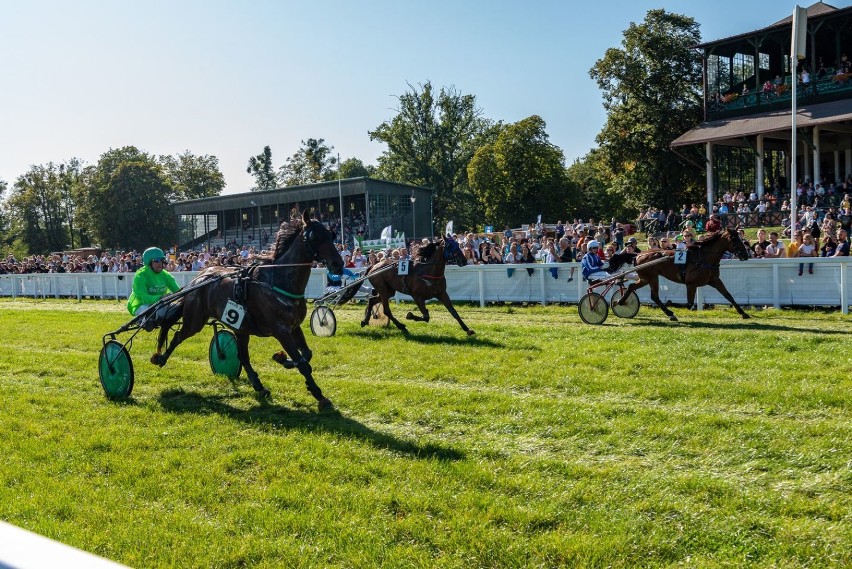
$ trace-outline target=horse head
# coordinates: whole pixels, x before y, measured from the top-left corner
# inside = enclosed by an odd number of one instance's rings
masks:
[[[726,228],[725,233],[728,243],[728,251],[735,255],[739,260],[743,261],[748,260],[750,256],[748,249],[740,237],[737,229]]]
[[[344,266],[341,256],[334,243],[335,233],[329,230],[320,222],[309,218],[306,210],[303,214],[303,232],[304,244],[306,251],[313,261],[324,263],[331,273],[336,274],[342,274]]]
[[[444,261],[453,261],[458,266],[462,267],[467,265],[467,260],[458,243],[453,238],[448,236],[444,241]]]

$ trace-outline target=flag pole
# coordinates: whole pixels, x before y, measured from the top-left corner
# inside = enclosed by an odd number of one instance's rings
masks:
[[[340,169],[341,165],[339,152],[337,156],[338,169],[337,170],[339,198],[340,218],[340,242],[345,248],[344,233],[343,205],[342,191],[341,178],[341,173]]]
[[[795,240],[797,216],[797,181],[798,177],[797,170],[797,103],[798,81],[798,62],[805,58],[807,24],[807,9],[796,5],[792,15],[791,52],[790,56],[792,92],[791,101],[791,170],[790,229],[790,240]]]

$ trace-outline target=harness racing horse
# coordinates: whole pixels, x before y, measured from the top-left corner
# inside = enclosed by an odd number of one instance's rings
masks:
[[[749,258],[748,250],[740,238],[736,230],[725,229],[705,236],[687,250],[686,265],[674,264],[674,251],[663,251],[657,250],[640,253],[636,256],[634,269],[638,276],[638,280],[630,284],[618,304],[623,305],[631,292],[650,284],[651,298],[672,321],[677,321],[676,316],[659,299],[659,276],[664,277],[670,281],[685,284],[687,292],[687,308],[694,308],[696,288],[709,285],[716,289],[737,311],[744,319],[751,318],[736,302],[720,278],[719,264],[723,254],[727,251],[733,254],[743,262]],[[647,263],[665,257],[669,260],[644,267]]]
[[[213,281],[207,285],[192,291],[176,301],[180,307],[161,326],[156,353],[151,358],[152,363],[163,367],[176,347],[183,341],[199,332],[210,318],[222,321],[229,299],[244,307],[244,316],[238,328],[232,328],[236,335],[238,357],[255,391],[262,396],[270,395],[251,366],[248,347],[250,336],[275,337],[284,349],[272,358],[286,368],[296,367],[303,376],[308,390],[317,400],[320,409],[332,407],[331,401],[325,397],[315,382],[309,362],[312,356],[301,327],[307,311],[304,293],[310,276],[312,261],[324,262],[334,273],[343,271],[343,262],[334,244],[335,235],[316,220],[310,220],[306,212],[301,217],[282,222],[276,236],[274,252],[259,264],[246,267],[238,277],[231,267],[213,267],[203,270],[188,286],[205,281]],[[182,317],[182,323],[165,352],[161,354],[169,329]]]
[[[399,275],[393,268],[379,273],[381,269],[392,265],[392,261],[384,260],[372,266],[366,273],[375,292],[369,299],[361,326],[366,326],[372,314],[372,307],[381,302],[384,313],[403,333],[407,333],[407,327],[394,317],[389,306],[389,301],[397,291],[411,296],[422,316],[418,316],[408,311],[406,319],[429,322],[430,317],[425,301],[432,298],[439,299],[469,337],[476,332],[468,328],[455,309],[446,291],[447,287],[445,269],[448,260],[452,260],[459,266],[465,266],[467,262],[458,244],[453,238],[448,238],[421,247],[418,254],[418,259],[411,264],[408,275]],[[370,277],[370,273],[378,273]]]

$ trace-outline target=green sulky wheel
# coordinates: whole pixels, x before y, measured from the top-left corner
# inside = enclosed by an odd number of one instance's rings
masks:
[[[131,394],[134,384],[134,369],[128,351],[121,343],[115,340],[110,340],[104,344],[99,356],[98,368],[100,381],[107,397],[112,400],[119,400],[127,398]]]
[[[239,358],[237,341],[234,333],[228,330],[216,330],[212,338],[210,343],[208,356],[211,369],[214,374],[223,375],[232,380],[238,378],[242,370],[242,365]]]

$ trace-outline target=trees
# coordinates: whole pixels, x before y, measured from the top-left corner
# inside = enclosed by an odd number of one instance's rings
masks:
[[[81,221],[101,246],[107,248],[142,249],[153,244],[165,245],[173,241],[175,234],[175,219],[169,202],[175,192],[162,168],[153,157],[132,146],[107,151],[101,156],[96,166],[88,168],[85,172],[85,179],[81,186],[79,208]]]
[[[442,88],[436,97],[430,82],[425,82],[419,89],[409,84],[410,91],[398,97],[397,115],[368,133],[371,139],[384,142],[388,148],[379,159],[377,177],[429,187],[434,189],[433,211],[436,224],[440,227],[449,219],[454,219],[459,226],[472,226],[481,221],[481,213],[475,210],[476,204],[468,188],[467,167],[477,147],[493,133],[491,122],[482,118],[473,95],[463,95],[453,88]]]
[[[541,117],[535,115],[501,129],[494,142],[483,145],[476,152],[467,169],[471,189],[481,203],[487,222],[497,226],[510,225],[514,226],[535,221],[538,214],[542,214],[542,219],[551,222],[564,218],[566,212],[572,208],[574,193],[566,178],[562,151],[550,142],[545,131],[546,123]]]
[[[73,185],[79,173],[79,161],[74,159],[66,164],[58,165],[51,163],[31,167],[29,171],[19,177],[16,181],[8,201],[9,227],[11,238],[23,245],[27,251],[43,253],[62,250],[69,246],[73,229],[74,201],[72,194]]]
[[[656,9],[648,12],[642,24],[632,23],[625,32],[621,48],[610,48],[589,72],[603,91],[604,106],[608,114],[606,125],[596,138],[601,151],[597,156],[611,172],[610,190],[618,195],[626,207],[634,208],[646,203],[670,208],[684,201],[692,201],[701,186],[700,174],[680,160],[668,147],[671,141],[697,124],[701,119],[701,85],[702,77],[700,56],[692,47],[701,42],[698,26],[692,18]]]
[[[340,178],[350,178],[374,176],[376,173],[376,168],[371,165],[365,165],[359,158],[351,158],[341,161],[337,172],[330,172],[326,180],[336,180],[339,173]]]
[[[217,157],[209,155],[197,156],[187,150],[182,154],[171,156],[160,156],[159,161],[165,172],[175,193],[174,200],[184,200],[211,197],[220,195],[225,186],[224,176],[219,168]]]
[[[263,148],[262,153],[249,159],[248,166],[246,172],[252,175],[256,181],[256,187],[251,191],[274,189],[277,187],[278,183],[272,162],[271,150],[268,145]]]
[[[278,178],[286,186],[309,184],[336,177],[333,169],[337,162],[337,157],[332,154],[333,146],[326,145],[324,139],[309,139],[301,141],[301,146],[298,151],[288,158],[279,171]]]

